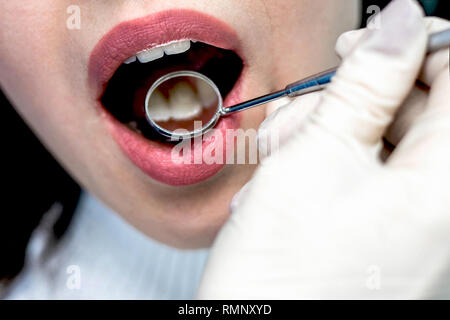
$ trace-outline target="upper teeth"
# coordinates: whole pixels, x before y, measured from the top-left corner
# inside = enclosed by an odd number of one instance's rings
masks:
[[[124,63],[128,64],[136,61],[136,57],[141,63],[146,63],[163,57],[165,52],[166,55],[170,55],[182,53],[189,50],[191,44],[191,40],[185,39],[187,40],[181,40],[172,42],[149,49],[144,50],[131,57],[124,61]]]

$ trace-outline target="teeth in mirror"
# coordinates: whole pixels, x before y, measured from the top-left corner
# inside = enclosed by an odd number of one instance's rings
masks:
[[[168,101],[161,92],[157,89],[151,94],[149,101],[149,110],[148,114],[151,118],[152,120],[157,121],[168,121],[171,117],[171,111],[169,107],[169,103]]]
[[[196,86],[198,93],[199,98],[203,107],[208,108],[213,107],[217,107],[218,100],[217,95],[213,88],[203,80],[199,79],[196,79]]]
[[[169,55],[179,54],[185,52],[190,49],[191,42],[197,42],[194,40],[190,40],[187,39],[183,40],[176,41],[163,45],[142,51],[133,56],[130,57],[124,61],[125,64],[129,64],[137,60],[141,63],[147,63],[163,57],[164,54]]]
[[[171,115],[174,120],[179,120],[188,119],[195,116],[200,113],[202,108],[201,101],[192,88],[189,84],[183,82],[179,82],[169,91],[169,102],[172,113]]]
[[[185,120],[194,118],[200,114],[203,108],[210,107],[216,104],[217,98],[214,91],[210,88],[206,88],[207,84],[202,83],[204,89],[197,88],[198,92],[196,93],[190,84],[186,82],[180,82],[169,90],[167,99],[157,88],[152,94],[149,101],[149,115],[153,121]]]

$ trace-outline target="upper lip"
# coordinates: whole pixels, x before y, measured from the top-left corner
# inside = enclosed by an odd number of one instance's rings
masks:
[[[101,39],[92,51],[89,61],[88,70],[89,83],[93,87],[98,98],[99,98],[109,80],[117,69],[126,59],[140,51],[173,41],[184,39],[190,39],[200,41],[221,48],[234,51],[240,55],[240,42],[236,33],[229,25],[218,19],[209,15],[188,9],[174,9],[166,11],[155,13],[148,16],[129,21],[123,22],[116,26]]]

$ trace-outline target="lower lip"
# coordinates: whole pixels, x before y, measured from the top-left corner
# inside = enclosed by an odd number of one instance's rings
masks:
[[[150,140],[131,130],[117,120],[100,106],[99,106],[107,122],[109,131],[113,138],[127,157],[139,168],[147,175],[156,180],[165,184],[175,186],[183,186],[195,184],[204,181],[218,173],[225,165],[228,148],[234,148],[233,141],[227,141],[226,131],[232,129],[238,129],[240,126],[240,114],[235,114],[221,118],[215,128],[217,133],[221,134],[222,139],[203,139],[202,144],[202,158],[201,163],[194,162],[186,163],[176,161],[172,156],[173,144],[159,142]],[[242,73],[234,88],[229,94],[225,100],[224,105],[227,106],[235,104],[239,101],[239,95]],[[205,163],[205,154],[206,150],[224,151],[220,163]],[[193,149],[190,156],[193,159]]]

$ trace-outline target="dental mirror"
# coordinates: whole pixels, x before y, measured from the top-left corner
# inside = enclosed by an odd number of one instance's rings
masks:
[[[147,93],[145,101],[145,112],[147,120],[158,133],[168,138],[175,140],[198,136],[202,134],[215,125],[219,119],[223,103],[219,89],[209,78],[197,72],[191,71],[177,71],[165,75],[154,82]],[[195,126],[196,122],[201,124],[198,128]]]
[[[194,71],[178,71],[167,74],[158,79],[150,88],[145,99],[145,111],[147,120],[156,132],[163,136],[172,140],[176,140],[194,137],[205,133],[216,125],[220,117],[261,105],[278,99],[285,96],[293,98],[304,94],[323,89],[331,80],[336,73],[336,67],[287,85],[284,89],[229,107],[223,107],[223,101],[219,90],[213,81],[204,75]],[[441,49],[446,48],[450,45],[450,29],[442,31],[429,36],[427,54]],[[201,125],[197,127],[198,121],[201,121]]]

